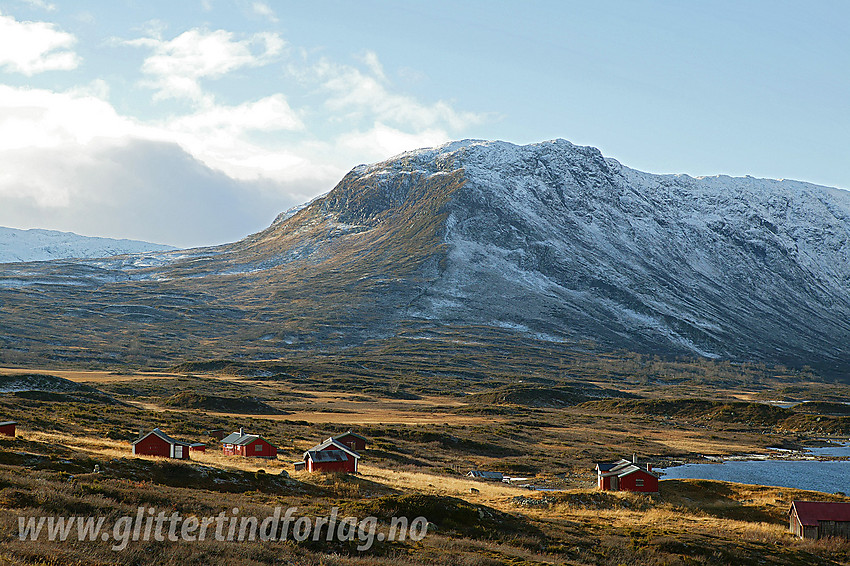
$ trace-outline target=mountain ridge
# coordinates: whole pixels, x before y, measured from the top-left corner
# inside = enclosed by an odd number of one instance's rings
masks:
[[[405,333],[416,340],[428,335],[428,328],[493,328],[559,344],[577,344],[589,340],[606,349],[814,366],[831,375],[847,376],[846,346],[850,332],[850,193],[801,182],[642,173],[603,156],[599,150],[556,140],[523,146],[502,142],[467,140],[401,154],[379,163],[354,167],[330,192],[281,215],[267,229],[227,246],[95,262],[80,261],[46,266],[17,280],[96,281],[92,315],[106,330],[116,294],[130,305],[121,324],[127,333],[151,332],[158,337],[151,352],[164,357],[196,353],[191,342],[203,342],[214,355],[281,356],[290,348],[344,348]],[[178,305],[143,297],[144,293],[172,298]],[[25,286],[5,279],[0,284],[14,292]],[[189,300],[197,309],[181,309]]]

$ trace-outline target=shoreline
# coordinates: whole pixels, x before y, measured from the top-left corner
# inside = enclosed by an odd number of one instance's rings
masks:
[[[850,455],[839,456],[815,454],[811,449],[826,448],[850,448],[850,440],[813,439],[813,440],[785,444],[795,446],[791,448],[775,446],[766,447],[764,453],[753,453],[726,455],[700,455],[696,457],[657,460],[657,464],[653,464],[653,469],[663,473],[664,469],[672,468],[690,464],[721,464],[728,461],[850,461]]]

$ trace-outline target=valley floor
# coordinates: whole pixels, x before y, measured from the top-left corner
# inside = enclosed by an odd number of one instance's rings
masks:
[[[27,379],[34,374],[63,378],[81,389],[7,392],[0,401],[0,418],[19,422],[17,437],[0,439],[0,564],[313,564],[338,565],[429,564],[850,564],[850,541],[800,541],[788,533],[786,515],[792,499],[850,501],[841,495],[701,480],[663,480],[658,494],[597,492],[593,463],[633,456],[655,465],[698,460],[704,455],[721,456],[765,452],[768,446],[798,447],[824,436],[848,438],[843,415],[797,412],[751,401],[780,394],[766,389],[717,390],[713,400],[681,395],[682,388],[665,392],[635,384],[616,388],[624,397],[582,399],[565,383],[543,388],[506,386],[496,390],[471,386],[468,391],[419,392],[317,385],[292,376],[189,372],[133,373],[12,368],[0,370],[0,379]],[[377,532],[387,534],[393,517],[427,518],[427,534],[421,540],[373,541],[362,550],[362,540],[204,541],[131,541],[121,550],[112,550],[113,539],[57,542],[18,539],[19,517],[105,517],[108,526],[142,508],[209,518],[238,507],[240,516],[270,517],[276,508],[297,507],[296,517],[326,517],[337,507],[341,516],[377,517]],[[370,439],[358,475],[296,473],[291,465],[311,445],[350,428]],[[192,452],[190,462],[131,456],[130,441],[155,425],[178,439],[209,444],[206,453]],[[281,449],[277,460],[225,457],[207,431],[240,428],[263,435]],[[471,469],[500,471],[548,490],[540,491],[500,482],[479,481],[464,476]],[[602,379],[590,385],[606,391],[615,384]],[[814,386],[807,398],[820,391],[827,407],[831,397]]]

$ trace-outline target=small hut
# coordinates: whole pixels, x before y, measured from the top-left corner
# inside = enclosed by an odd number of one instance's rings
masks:
[[[138,455],[147,455],[188,460],[191,444],[187,442],[179,441],[172,438],[158,428],[154,428],[152,431],[142,436],[132,443],[132,453]]]
[[[829,502],[793,501],[789,510],[790,523],[789,528],[790,532],[801,538],[815,540],[830,537],[850,539],[850,502]]]
[[[0,434],[8,436],[15,437],[16,435],[16,430],[17,422],[13,421],[6,421],[4,422],[0,422]]]

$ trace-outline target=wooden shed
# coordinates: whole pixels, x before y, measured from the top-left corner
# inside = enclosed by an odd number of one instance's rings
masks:
[[[277,458],[277,447],[258,435],[245,433],[243,428],[235,432],[222,439],[222,448],[224,455],[233,456],[237,455],[249,457],[272,458]]]
[[[16,435],[16,429],[17,423],[14,421],[7,421],[5,422],[0,422],[0,434],[8,436],[15,437]]]
[[[596,463],[597,479],[598,490],[625,491],[655,493],[659,491],[658,477],[652,470],[651,465],[647,464],[645,468],[632,461],[621,459],[615,463]]]
[[[152,431],[142,436],[132,443],[132,453],[138,455],[147,455],[189,460],[190,443],[179,441],[172,438],[158,428],[154,428]]]
[[[331,472],[338,472],[357,473],[360,455],[346,445],[338,442],[332,438],[320,444],[313,447],[304,453],[303,458],[307,471],[312,472],[320,471]]]
[[[789,511],[789,526],[790,532],[802,538],[815,540],[830,537],[850,539],[850,502],[829,502],[793,501]]]

